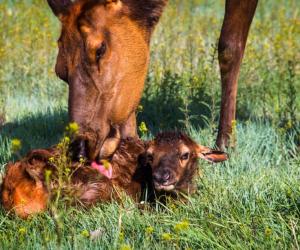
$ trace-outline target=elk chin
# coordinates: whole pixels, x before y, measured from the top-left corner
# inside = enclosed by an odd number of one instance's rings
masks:
[[[175,190],[175,186],[173,185],[164,186],[160,185],[161,186],[155,186],[155,189],[158,191],[163,191],[170,192],[174,190]]]
[[[176,183],[170,184],[165,185],[154,182],[154,184],[155,190],[161,192],[159,191],[171,192],[175,190]]]

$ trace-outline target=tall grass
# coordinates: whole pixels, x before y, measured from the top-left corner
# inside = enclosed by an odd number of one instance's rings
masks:
[[[240,76],[238,98],[238,108],[236,132],[237,148],[229,152],[230,160],[222,165],[211,165],[201,162],[202,177],[197,180],[199,192],[184,203],[170,201],[167,207],[158,206],[148,210],[141,210],[129,200],[121,204],[102,204],[88,211],[75,208],[63,208],[54,220],[52,213],[46,213],[25,222],[8,215],[0,209],[0,249],[37,249],[42,248],[83,249],[87,248],[116,249],[172,249],[229,248],[246,249],[299,248],[300,241],[299,224],[300,213],[299,164],[299,138],[300,42],[299,4],[297,0],[278,1],[267,0],[260,1],[250,34]],[[151,63],[142,101],[143,110],[138,115],[139,123],[144,121],[149,130],[149,136],[159,130],[178,128],[185,129],[196,141],[212,146],[215,140],[220,101],[220,81],[216,47],[224,12],[224,1],[193,0],[189,1],[172,0],[169,4],[152,39]],[[8,161],[15,158],[10,149],[11,138],[21,138],[23,146],[21,152],[23,156],[30,148],[47,147],[58,142],[67,122],[67,86],[55,76],[54,67],[57,50],[55,42],[59,34],[59,23],[50,11],[45,1],[37,0],[18,1],[14,0],[2,0],[0,4],[0,124],[5,117],[6,122],[0,129],[0,173]],[[189,221],[186,227],[179,227],[185,220]],[[57,220],[61,225],[57,231]]]

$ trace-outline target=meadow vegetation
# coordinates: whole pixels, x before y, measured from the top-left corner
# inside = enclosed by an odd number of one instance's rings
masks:
[[[280,1],[265,0],[260,2],[251,30],[239,80],[237,120],[234,127],[235,149],[229,149],[230,160],[221,165],[211,165],[200,161],[199,167],[202,173],[198,180],[198,194],[188,198],[187,203],[168,201],[168,207],[158,206],[141,210],[129,199],[120,204],[102,204],[88,211],[76,208],[67,208],[61,203],[58,209],[26,221],[8,216],[0,207],[0,249],[83,249],[87,248],[114,249],[203,249],[211,248],[258,249],[299,249],[300,239],[300,159],[299,155],[300,131],[300,35],[299,0]],[[224,12],[224,1],[192,0],[187,1],[171,0],[153,37],[151,51],[151,63],[144,94],[138,113],[141,136],[149,138],[158,131],[177,128],[184,130],[200,143],[212,147],[216,137],[220,100],[220,81],[217,57],[217,44]],[[0,173],[8,161],[19,158],[12,152],[11,145],[13,138],[21,139],[22,145],[20,152],[22,156],[30,149],[50,146],[60,141],[67,123],[67,85],[58,79],[53,71],[57,52],[56,43],[59,33],[59,23],[43,0],[1,0],[0,5]]]

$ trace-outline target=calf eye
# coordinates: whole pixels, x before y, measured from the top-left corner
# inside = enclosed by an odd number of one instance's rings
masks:
[[[185,153],[179,158],[182,160],[187,160],[189,157],[189,153],[187,153],[189,152]]]
[[[96,60],[98,64],[99,61],[104,55],[106,51],[106,46],[105,42],[102,42],[100,46],[96,51]]]

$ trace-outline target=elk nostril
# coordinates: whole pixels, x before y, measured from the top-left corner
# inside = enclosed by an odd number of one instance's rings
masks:
[[[86,158],[87,156],[87,148],[86,141],[82,139],[76,139],[71,143],[70,147],[70,151],[72,155],[72,159],[75,161],[79,161],[82,158]]]
[[[168,181],[170,178],[170,170],[169,172],[168,170],[164,172],[162,176],[162,178],[164,181]]]

